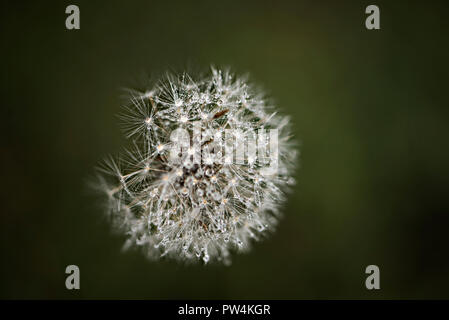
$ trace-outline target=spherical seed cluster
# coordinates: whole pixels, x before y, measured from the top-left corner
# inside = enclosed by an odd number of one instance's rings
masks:
[[[276,225],[279,213],[279,206],[283,202],[288,186],[295,182],[291,176],[296,156],[295,146],[288,130],[288,118],[279,116],[268,103],[263,94],[248,84],[245,77],[237,77],[229,72],[213,69],[209,74],[195,79],[185,74],[178,76],[168,75],[152,87],[142,91],[133,90],[125,112],[121,115],[126,133],[133,141],[133,148],[116,159],[107,159],[101,169],[109,175],[100,175],[99,188],[107,194],[108,213],[116,226],[129,237],[124,247],[135,245],[143,247],[150,258],[165,256],[188,261],[200,260],[206,263],[213,260],[229,263],[231,250],[241,251],[249,248],[252,239],[256,240]],[[267,171],[268,165],[276,170]],[[269,135],[272,130],[277,136]],[[254,147],[257,140],[257,154]]]

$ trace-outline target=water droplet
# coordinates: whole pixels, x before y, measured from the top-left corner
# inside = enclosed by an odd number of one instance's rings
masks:
[[[186,160],[183,165],[185,169],[190,170],[193,166],[193,165],[192,161],[188,160]]]
[[[199,188],[196,192],[197,196],[202,197],[204,194],[204,190],[203,190]]]
[[[215,201],[220,201],[221,197],[220,193],[218,192],[214,192],[213,191],[212,196]]]

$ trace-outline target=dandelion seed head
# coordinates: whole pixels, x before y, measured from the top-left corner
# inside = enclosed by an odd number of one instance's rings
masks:
[[[101,177],[98,186],[107,196],[108,212],[116,228],[128,236],[126,247],[134,246],[141,247],[151,259],[166,257],[179,260],[230,263],[231,252],[248,250],[254,240],[259,240],[274,229],[280,216],[280,208],[291,185],[295,182],[292,176],[296,159],[296,146],[290,130],[288,117],[281,116],[261,91],[248,83],[247,77],[236,76],[229,71],[212,68],[209,74],[194,78],[186,74],[166,76],[152,87],[131,96],[121,117],[126,134],[133,141],[134,148],[114,160],[110,159],[103,164]],[[258,147],[267,153],[271,145],[277,149],[277,158],[272,160],[278,170],[266,176],[268,157],[262,151],[250,154],[251,142],[248,134],[276,128],[277,138],[272,144],[268,143],[268,135],[260,137]],[[242,146],[247,159],[227,152],[229,145],[237,149]],[[170,134],[181,127],[189,134],[174,137]],[[175,144],[182,146],[171,159],[169,155]],[[230,130],[232,134],[226,134],[226,130]]]

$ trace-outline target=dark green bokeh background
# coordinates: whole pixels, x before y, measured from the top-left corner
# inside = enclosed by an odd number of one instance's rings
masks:
[[[371,298],[449,298],[449,191],[448,11],[443,2],[355,1],[244,2],[212,1],[194,3],[188,1],[2,1],[1,19],[2,39],[2,159],[1,258],[1,298]],[[249,254],[234,256],[232,266],[185,266],[170,262],[149,262],[137,251],[119,252],[124,238],[112,234],[95,201],[86,189],[86,181],[98,161],[108,154],[120,151],[125,142],[115,116],[120,110],[120,88],[135,84],[142,74],[188,64],[206,68],[210,63],[232,66],[237,72],[249,72],[256,82],[264,85],[283,111],[292,115],[297,137],[302,140],[301,169],[296,173],[298,183],[285,208],[285,216],[276,233],[264,242],[257,244]],[[381,9],[381,31],[367,31],[364,26],[365,6],[376,3]],[[365,266],[377,264],[381,271],[381,291],[369,291],[364,288]],[[81,8],[81,30],[65,30],[65,6],[74,3]],[[65,290],[65,266],[77,264],[81,271],[81,291]]]

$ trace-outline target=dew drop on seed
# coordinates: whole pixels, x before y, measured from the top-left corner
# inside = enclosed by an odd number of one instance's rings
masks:
[[[189,160],[188,160],[184,162],[184,168],[188,170],[189,170],[193,167],[193,163]]]
[[[212,196],[215,201],[219,201],[221,198],[221,197],[220,193],[216,192],[214,192],[213,191]]]
[[[196,194],[198,195],[196,196],[202,197],[204,195],[204,191],[201,189],[197,189]]]

